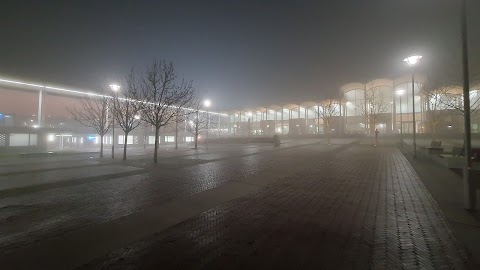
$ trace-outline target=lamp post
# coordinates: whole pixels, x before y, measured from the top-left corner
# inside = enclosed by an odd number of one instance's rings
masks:
[[[248,131],[247,129],[248,133],[248,136],[252,135],[251,134],[251,128],[250,123],[251,125],[250,121],[251,122],[252,113],[251,112],[247,112],[246,114],[248,117]]]
[[[403,121],[402,104],[402,96],[405,92],[405,90],[401,89],[402,90],[397,90],[396,93],[399,97],[400,113],[400,136],[401,140],[400,140],[402,148],[403,146]],[[395,120],[396,122],[396,119]]]
[[[209,110],[208,110],[211,105],[211,101],[207,99],[207,100],[204,101],[203,104],[206,109],[207,113],[207,123],[206,130],[207,128],[206,133],[206,148],[208,151],[208,145],[209,129]]]
[[[112,159],[114,159],[114,154],[115,136],[115,101],[113,101],[114,108],[112,112]],[[120,87],[118,84],[110,84],[109,87],[110,87],[112,91],[116,92],[119,91]]]
[[[413,146],[414,152],[413,157],[416,158],[416,129],[415,110],[414,90],[415,81],[414,83],[414,68],[415,66],[422,57],[423,56],[418,55],[414,55],[404,59],[404,60],[408,65],[412,67],[412,107],[413,127]]]
[[[464,149],[466,161],[463,170],[464,203],[464,208],[468,210],[474,210],[476,207],[476,188],[470,176],[470,172],[472,164],[471,155],[471,118],[470,95],[469,63],[468,58],[468,40],[467,17],[467,0],[462,0],[461,13],[461,27],[462,49],[462,64],[463,86],[463,97],[464,119]]]

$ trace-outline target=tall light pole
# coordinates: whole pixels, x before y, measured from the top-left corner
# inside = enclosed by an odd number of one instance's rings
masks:
[[[416,128],[415,111],[415,107],[414,90],[415,86],[414,75],[414,68],[415,66],[422,57],[423,56],[418,55],[414,55],[404,59],[404,60],[408,65],[412,67],[412,107],[413,127],[413,146],[414,152],[413,157],[416,158]]]
[[[474,210],[476,206],[476,189],[470,178],[470,169],[472,164],[471,155],[471,126],[470,95],[469,69],[468,56],[468,47],[467,14],[467,4],[466,0],[462,0],[461,15],[461,25],[462,47],[462,60],[463,82],[463,96],[464,118],[464,124],[465,140],[464,144],[466,163],[463,172],[464,202],[464,208],[468,210]]]
[[[402,101],[402,96],[405,92],[405,90],[401,89],[396,91],[396,95],[400,96],[399,97],[400,113],[400,129],[401,145],[403,148],[403,124]],[[396,119],[395,120],[396,122]]]
[[[113,101],[114,108],[112,112],[112,159],[114,159],[114,154],[115,136],[115,101]],[[110,84],[109,87],[110,87],[112,91],[116,92],[120,90],[120,86],[117,84]]]
[[[204,101],[203,104],[206,109],[207,113],[207,119],[206,142],[206,148],[208,151],[208,145],[209,129],[209,108],[211,105],[211,101],[207,99],[207,100]]]
[[[246,114],[248,117],[248,136],[252,135],[251,134],[251,120],[252,114],[251,112],[247,112]]]

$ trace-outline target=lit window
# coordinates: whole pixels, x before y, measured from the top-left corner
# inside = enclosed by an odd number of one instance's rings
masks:
[[[175,137],[173,136],[165,136],[165,142],[175,142]]]
[[[149,136],[148,139],[148,144],[155,144],[155,136]],[[161,142],[161,137],[159,136],[158,144],[159,143]]]
[[[127,135],[127,145],[132,144],[133,144],[133,135],[129,135],[128,137]],[[122,144],[123,146],[124,142],[124,135],[119,135],[118,138],[119,142],[118,140],[118,144]]]

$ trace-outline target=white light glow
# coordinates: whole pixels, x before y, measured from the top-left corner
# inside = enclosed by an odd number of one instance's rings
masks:
[[[411,56],[404,59],[405,63],[406,61],[409,66],[415,66],[417,64],[418,60],[422,58],[422,56],[418,55],[413,55],[415,56]]]
[[[135,114],[134,119],[138,120],[142,117],[140,115],[136,115]]]
[[[203,103],[204,106],[208,108],[209,107],[211,106],[211,101],[207,99],[207,101],[206,99]]]
[[[405,92],[405,90],[403,89],[398,90],[396,91],[396,95],[400,96],[404,94]]]
[[[48,142],[53,142],[55,138],[55,135],[53,134],[49,134],[47,138]]]
[[[120,91],[120,86],[117,84],[110,84],[109,87],[110,87],[112,91],[117,92],[119,89]]]

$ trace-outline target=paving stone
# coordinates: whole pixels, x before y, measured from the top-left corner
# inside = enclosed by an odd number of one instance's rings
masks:
[[[218,206],[162,232],[115,251],[84,266],[85,269],[311,269],[467,269],[472,267],[466,258],[465,252],[455,239],[438,207],[408,162],[395,147],[380,147],[356,146],[334,154],[320,155],[316,158],[316,165],[297,173],[286,181],[272,184],[254,193]]]

